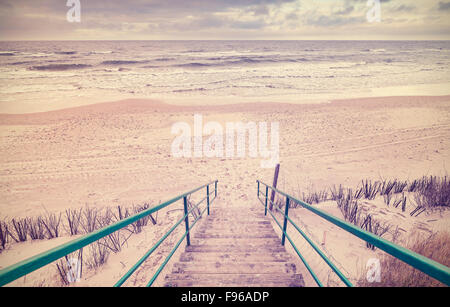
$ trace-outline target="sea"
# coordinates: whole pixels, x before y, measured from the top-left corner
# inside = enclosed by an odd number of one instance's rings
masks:
[[[10,42],[0,42],[0,113],[23,113],[48,110],[83,104],[131,98],[148,98],[176,104],[207,104],[253,102],[322,103],[335,99],[363,97],[403,95],[450,95],[450,41],[32,41]]]

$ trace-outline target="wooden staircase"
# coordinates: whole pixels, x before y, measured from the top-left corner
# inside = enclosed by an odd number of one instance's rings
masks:
[[[191,245],[186,247],[185,251],[181,254],[178,262],[174,264],[172,272],[165,277],[164,286],[179,287],[304,287],[303,275],[298,272],[296,265],[281,243],[274,230],[268,218],[264,216],[263,208],[243,208],[214,206],[211,211],[211,215],[204,218],[198,226],[191,238]]]

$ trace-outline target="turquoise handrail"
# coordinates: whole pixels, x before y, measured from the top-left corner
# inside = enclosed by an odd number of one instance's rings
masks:
[[[290,200],[292,200],[299,204],[303,207],[339,227],[347,231],[361,239],[373,245],[419,270],[432,277],[449,286],[450,284],[450,268],[435,261],[391,242],[373,234],[345,221],[335,217],[296,198],[286,193],[281,191],[274,187],[257,180],[258,185],[258,199],[262,202],[259,196],[261,194],[259,190],[261,184],[266,186],[266,198],[265,205],[267,213],[267,206],[268,188],[287,198],[287,208]],[[344,276],[336,271],[336,267],[330,265],[331,261],[316,247],[308,237],[307,241],[319,254],[347,285],[343,278]],[[283,212],[278,209],[283,215],[286,221],[289,221],[302,236],[307,237],[294,222],[287,216],[288,211]],[[283,231],[283,239],[287,234],[285,228]]]
[[[194,210],[197,209],[200,204],[206,199],[208,199],[208,204],[194,222],[194,223],[189,229],[190,231],[197,221],[203,214],[205,210],[208,210],[208,216],[209,214],[209,208],[212,203],[216,197],[209,201],[209,194],[209,184],[207,187],[207,196],[201,200],[186,213],[155,245],[147,251],[141,259],[113,286],[116,287],[120,287],[140,266],[163,242]],[[170,258],[176,250],[181,242],[187,235],[189,231],[186,231],[173,251],[169,255],[166,260],[161,266],[152,278],[148,285],[151,285],[164,267],[167,263]]]
[[[5,285],[50,263],[63,257],[121,229],[135,222],[140,219],[160,210],[181,199],[185,201],[188,196],[204,188],[214,184],[215,189],[214,192],[215,196],[213,200],[217,197],[217,186],[218,180],[215,180],[190,191],[177,196],[167,201],[156,206],[142,211],[134,215],[124,219],[76,239],[39,254],[0,270],[0,287]],[[189,228],[188,227],[184,237],[189,238]],[[208,210],[211,203],[208,196],[207,206]],[[185,216],[189,215],[185,205]],[[189,239],[187,241],[189,246]]]

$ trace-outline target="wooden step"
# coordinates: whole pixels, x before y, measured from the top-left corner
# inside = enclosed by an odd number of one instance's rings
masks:
[[[242,232],[230,233],[218,232],[214,233],[206,231],[202,231],[204,232],[196,232],[194,237],[197,238],[202,239],[223,238],[248,238],[253,239],[253,238],[257,239],[259,238],[276,239],[280,240],[279,238],[273,231],[264,233],[260,232],[243,234]]]
[[[292,274],[296,273],[296,267],[294,263],[278,262],[239,262],[209,261],[207,262],[181,262],[174,264],[172,273],[205,274],[217,273],[228,274],[278,274],[283,273]]]
[[[189,252],[248,252],[286,252],[284,247],[280,245],[273,246],[269,245],[262,245],[248,244],[244,246],[226,245],[214,245],[209,244],[205,245],[196,245],[186,246],[186,251]]]
[[[209,235],[207,234],[214,235],[223,235],[221,236],[230,235],[230,236],[237,235],[242,235],[249,234],[249,237],[255,236],[259,236],[263,237],[266,235],[271,235],[276,234],[273,229],[261,228],[253,228],[235,229],[219,228],[221,229],[213,228],[199,228],[192,233],[193,236],[200,234]]]
[[[253,235],[260,234],[275,234],[273,228],[263,228],[257,227],[259,228],[245,228],[241,229],[225,228],[200,228],[196,229],[195,233],[212,234],[227,234],[229,235],[240,234],[244,235],[249,234]]]
[[[257,230],[259,229],[264,230],[264,229],[273,231],[273,228],[271,224],[253,224],[239,225],[235,225],[230,223],[224,224],[209,224],[205,223],[201,225],[199,225],[197,229],[203,229],[201,230],[209,229],[220,230],[239,231],[243,232],[247,229],[253,229]]]
[[[167,274],[164,281],[166,286],[193,287],[285,287],[291,286],[298,287],[304,286],[304,281],[290,255],[281,244],[281,240],[275,232],[270,220],[263,214],[263,210],[259,210],[248,208],[225,208],[218,206],[211,209],[211,214],[201,220],[191,236],[191,245],[185,247],[185,251],[180,254],[178,262],[174,263],[171,273]]]
[[[268,245],[273,246],[281,245],[281,241],[277,238],[251,238],[247,237],[243,238],[210,238],[204,239],[196,237],[191,239],[191,245],[219,245],[228,246],[226,245],[235,246],[242,246],[246,245],[257,246],[259,245],[264,246]]]
[[[301,274],[222,274],[218,273],[208,274],[191,274],[170,274],[165,277],[165,286],[172,287],[304,287],[304,282]]]
[[[230,212],[220,212],[214,211],[216,212],[211,212],[209,216],[206,217],[211,218],[209,217],[215,218],[220,217],[237,218],[244,219],[242,218],[252,217],[265,218],[268,216],[265,216],[263,212],[255,212],[244,210],[240,211]]]
[[[208,227],[217,226],[222,227],[233,226],[239,228],[253,226],[264,226],[269,225],[269,226],[273,225],[269,221],[265,220],[257,221],[250,221],[240,222],[236,223],[236,221],[230,220],[222,220],[218,221],[208,220],[202,223],[202,226],[210,226]]]
[[[210,209],[214,209],[214,213],[218,213],[225,214],[229,213],[234,214],[252,213],[259,213],[264,214],[264,209],[262,206],[261,208],[255,207],[220,207],[214,206],[216,207],[211,206]]]
[[[232,252],[234,253],[226,252],[183,252],[180,256],[180,262],[198,262],[227,261],[242,262],[244,261],[252,263],[259,262],[286,262],[292,260],[290,256],[285,252],[270,252],[258,253],[256,250],[251,252]]]
[[[243,210],[242,211],[230,212],[224,212],[226,213],[220,212],[216,212],[212,213],[208,216],[206,217],[211,218],[219,218],[224,217],[228,218],[241,219],[246,219],[249,217],[262,218],[266,218],[268,217],[263,214],[263,212],[254,212]]]

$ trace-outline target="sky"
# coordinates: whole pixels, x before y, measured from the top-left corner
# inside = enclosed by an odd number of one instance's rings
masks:
[[[0,0],[0,40],[241,40],[253,39],[257,40],[274,39],[286,40],[319,39],[430,40],[450,39],[450,0],[248,0],[78,0],[80,4],[80,22],[68,22],[67,13],[72,8],[67,6],[68,0]],[[379,21],[373,20],[376,16],[380,16]],[[379,2],[379,11],[375,11]]]

